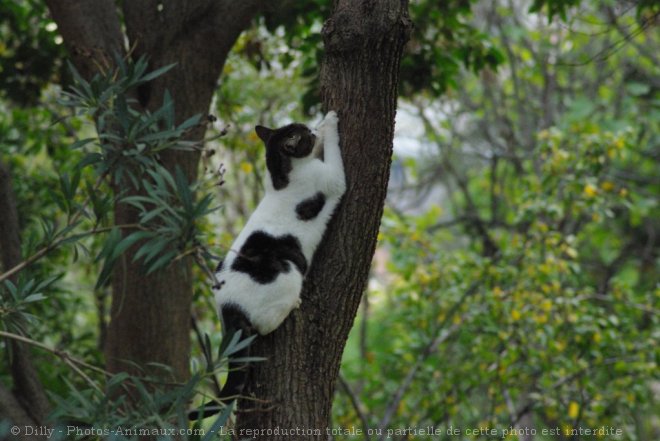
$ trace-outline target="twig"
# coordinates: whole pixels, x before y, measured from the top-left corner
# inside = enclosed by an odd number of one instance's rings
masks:
[[[367,434],[370,433],[370,428],[367,416],[363,410],[363,406],[360,400],[350,387],[344,377],[340,374],[338,376],[339,384],[348,397],[357,415],[360,420],[363,427],[364,439],[367,440],[371,440],[371,437]]]
[[[383,433],[378,439],[380,441],[385,439],[386,428],[399,405],[404,395],[410,387],[417,373],[429,357],[434,353],[437,346],[445,341],[458,329],[460,324],[454,324],[448,329],[445,328],[449,321],[463,304],[466,299],[477,291],[480,283],[474,282],[451,308],[443,321],[439,324],[435,338],[431,339],[418,356],[416,362],[409,370],[400,386],[396,391],[392,400],[388,406],[379,425],[379,433]]]
[[[11,277],[21,271],[28,266],[32,264],[46,255],[50,252],[62,245],[62,243],[70,239],[72,236],[68,236],[59,239],[44,247],[39,250],[32,255],[10,269],[0,275],[0,282],[1,282]],[[125,224],[121,225],[116,225],[108,227],[95,228],[86,232],[77,234],[81,237],[106,232],[116,228],[140,228],[140,224]]]
[[[623,35],[621,39],[615,42],[584,61],[578,62],[557,62],[556,66],[577,67],[586,65],[596,61],[601,61],[605,60],[624,47],[629,42],[642,33],[649,27],[653,25],[657,17],[660,16],[660,12],[658,12],[646,19],[633,31],[628,34],[619,29],[619,32]]]
[[[485,257],[491,257],[496,256],[499,252],[499,248],[492,238],[484,222],[478,214],[479,211],[476,204],[473,199],[467,183],[464,177],[460,175],[446,155],[442,156],[442,163],[445,168],[454,178],[457,184],[464,196],[467,206],[472,224],[482,238],[483,248],[483,253]],[[424,113],[423,109],[418,106],[418,115],[422,121],[427,132],[434,132],[434,128],[432,123]],[[435,143],[440,147],[441,145],[439,141]]]
[[[67,238],[63,238],[48,245],[20,263],[7,271],[0,276],[0,282],[1,282],[17,273],[34,262],[47,254],[61,244]],[[90,202],[92,197],[87,197],[87,198],[70,219],[69,219],[65,228],[70,226],[76,223]],[[92,193],[95,193],[98,189],[107,175],[107,173],[104,173],[99,176],[92,189]]]
[[[109,372],[70,355],[68,352],[51,347],[40,342],[21,335],[3,331],[0,331],[0,337],[6,338],[28,344],[51,353],[60,358],[94,388],[101,392],[103,392],[97,384],[83,372],[82,372],[78,366],[81,366],[93,371],[109,377],[113,375]]]

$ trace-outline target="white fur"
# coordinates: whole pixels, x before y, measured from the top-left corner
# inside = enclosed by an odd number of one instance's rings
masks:
[[[322,238],[331,216],[346,188],[343,164],[339,147],[339,137],[337,127],[337,116],[335,112],[329,112],[317,130],[317,140],[312,154],[302,159],[293,159],[288,185],[279,191],[273,188],[269,173],[267,173],[265,197],[260,203],[231,247],[224,260],[222,269],[215,275],[222,287],[214,290],[216,302],[219,312],[224,304],[231,303],[240,306],[252,324],[262,336],[271,332],[280,325],[292,310],[300,305],[303,276],[293,266],[289,272],[279,274],[273,283],[260,284],[252,280],[248,274],[232,270],[231,266],[243,244],[254,231],[260,230],[275,236],[290,234],[298,238],[308,265],[311,266],[313,256]],[[324,207],[315,219],[305,221],[297,219],[295,208],[298,203],[318,193],[323,192],[326,198]],[[324,160],[318,158],[322,148]]]

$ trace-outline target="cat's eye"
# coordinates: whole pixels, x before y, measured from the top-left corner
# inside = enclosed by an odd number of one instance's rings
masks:
[[[284,143],[285,146],[293,147],[294,146],[300,141],[301,137],[299,134],[293,134],[286,137]]]

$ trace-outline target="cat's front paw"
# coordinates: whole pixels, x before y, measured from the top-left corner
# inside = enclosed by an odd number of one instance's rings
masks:
[[[324,136],[324,139],[333,139],[337,136],[338,126],[338,117],[335,111],[329,111],[326,115],[323,121],[322,126],[322,132]]]
[[[329,111],[326,115],[323,122],[323,126],[334,125],[336,125],[338,121],[338,117],[336,112],[334,111]]]
[[[294,305],[294,309],[296,309],[300,308],[300,307],[302,303],[302,298],[299,297],[296,301]]]

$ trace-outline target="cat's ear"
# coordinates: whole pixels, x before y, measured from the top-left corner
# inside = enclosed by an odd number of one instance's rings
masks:
[[[256,133],[259,138],[265,143],[267,143],[271,136],[273,132],[273,130],[266,127],[265,126],[257,125],[255,128]]]

